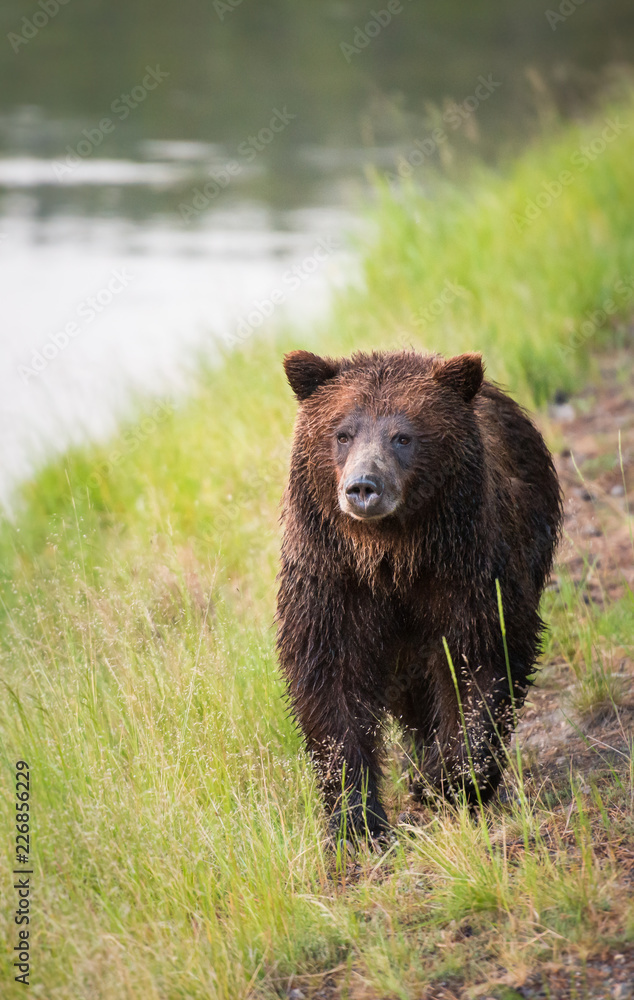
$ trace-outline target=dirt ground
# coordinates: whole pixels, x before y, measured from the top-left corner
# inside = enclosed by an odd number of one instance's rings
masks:
[[[634,351],[621,351],[601,360],[596,376],[581,394],[550,407],[550,432],[562,441],[554,457],[564,493],[565,524],[553,586],[558,589],[567,575],[581,592],[585,603],[605,607],[634,587],[634,543],[632,519],[634,512]],[[529,787],[551,785],[554,793],[569,781],[572,773],[583,791],[586,780],[597,783],[614,768],[627,772],[634,725],[634,662],[626,650],[615,649],[608,667],[618,679],[622,700],[617,711],[611,706],[578,723],[566,696],[576,681],[562,657],[545,664],[522,713],[517,735],[529,763]],[[565,1000],[572,998],[634,998],[634,948],[597,950],[581,970],[566,965],[536,970],[516,992],[520,997]],[[634,842],[620,843],[605,834],[605,849],[618,863],[624,882],[634,887]],[[602,837],[593,830],[595,848]]]
[[[624,595],[628,587],[634,590],[634,528],[630,515],[634,514],[634,352],[621,352],[603,360],[596,379],[578,396],[550,408],[551,428],[562,441],[554,458],[564,493],[564,530],[552,587],[558,589],[568,576],[580,591],[584,602],[602,608]],[[575,682],[562,656],[544,664],[523,711],[517,734],[522,746],[534,750],[535,766],[543,771],[559,760],[568,774],[570,762],[583,770],[586,757],[596,767],[597,757],[589,745],[606,744],[606,752],[627,749],[627,737],[632,733],[634,720],[634,663],[625,650],[616,650],[609,668],[623,677],[623,699],[619,713],[600,713],[586,722],[582,739],[578,727],[569,721],[569,708],[561,694]]]
[[[634,514],[634,351],[622,351],[602,360],[597,378],[578,396],[550,408],[552,425],[563,441],[556,455],[556,464],[565,496],[565,529],[558,559],[559,570],[567,570],[578,583],[584,579],[594,601],[601,602],[623,595],[626,583],[634,589],[634,568],[632,529],[626,513]]]

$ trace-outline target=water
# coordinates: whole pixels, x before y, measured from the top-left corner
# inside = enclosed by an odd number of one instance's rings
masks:
[[[625,76],[634,36],[634,11],[629,0],[588,0],[565,15],[534,0],[482,0],[470,7],[448,0],[368,6],[361,3],[221,2],[145,0],[113,10],[113,5],[42,0],[31,5],[5,0],[0,16],[0,256],[4,313],[0,383],[3,452],[0,477],[0,501],[7,501],[14,485],[49,455],[72,441],[108,434],[136,391],[186,393],[194,360],[201,351],[213,357],[219,341],[229,340],[236,350],[268,321],[290,316],[297,323],[311,322],[327,307],[330,288],[354,272],[345,234],[358,227],[357,206],[368,195],[367,165],[391,172],[417,148],[426,152],[412,174],[423,184],[440,165],[458,179],[473,155],[494,162],[509,155],[553,120],[576,114]],[[434,127],[444,121],[448,138],[440,149],[428,144]]]
[[[244,206],[232,213],[218,212],[194,233],[175,232],[167,220],[156,218],[139,225],[123,219],[87,218],[58,215],[29,224],[20,217],[6,220],[0,252],[3,280],[3,306],[11,321],[2,328],[2,365],[0,392],[3,432],[3,451],[0,495],[6,503],[12,486],[50,454],[86,437],[101,437],[109,433],[131,397],[140,393],[186,393],[192,363],[201,352],[213,356],[218,339],[230,338],[238,350],[268,319],[291,315],[298,324],[318,315],[327,302],[325,289],[349,272],[350,263],[340,234],[346,224],[344,212],[294,212],[272,224],[269,214],[256,206]],[[271,301],[274,292],[286,300],[280,304]]]

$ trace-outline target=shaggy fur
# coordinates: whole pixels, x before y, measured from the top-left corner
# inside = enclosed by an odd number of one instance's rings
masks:
[[[562,517],[560,489],[550,455],[539,432],[518,405],[484,377],[479,354],[448,359],[410,352],[359,354],[337,361],[297,350],[284,358],[286,374],[300,404],[283,511],[284,532],[278,600],[278,649],[291,700],[335,826],[343,820],[358,834],[380,835],[388,822],[379,798],[383,726],[389,713],[411,734],[422,768],[412,790],[419,797],[466,795],[468,801],[490,798],[499,781],[515,712],[525,698],[544,629],[538,613],[539,598],[549,574]],[[372,457],[395,483],[399,504],[390,515],[372,520],[358,519],[341,509],[348,443],[339,429],[352,419],[355,426],[395,428],[394,445],[376,446]],[[495,580],[502,592],[512,690],[503,645]],[[459,700],[442,640],[447,642],[456,676]],[[397,432],[406,425],[411,441]]]

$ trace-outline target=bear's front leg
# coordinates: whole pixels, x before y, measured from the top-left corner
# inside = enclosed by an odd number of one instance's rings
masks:
[[[462,795],[470,805],[487,802],[496,790],[507,762],[508,753],[506,744],[513,727],[514,711],[503,662],[495,664],[495,656],[490,657],[496,666],[473,671],[464,666],[456,675],[457,689],[450,670],[437,656],[434,682],[438,712],[434,730],[421,740],[419,733],[415,736],[420,765],[420,777],[412,782],[413,796],[420,801],[432,801],[440,797],[454,802]],[[521,705],[525,691],[515,690],[515,710]]]
[[[317,692],[311,696],[303,689],[300,696],[290,687],[297,717],[304,734],[307,749],[311,757],[330,817],[330,828],[333,836],[356,840],[381,838],[389,828],[389,822],[379,799],[380,759],[379,741],[381,726],[379,721],[353,697],[331,687],[328,696],[328,710],[324,712],[324,694]]]
[[[389,825],[379,798],[378,784],[381,776],[381,748],[382,722],[385,716],[384,675],[389,654],[384,637],[386,628],[378,615],[374,599],[368,588],[355,585],[354,581],[308,574],[283,556],[278,597],[277,643],[281,666],[286,678],[293,711],[302,730],[306,746],[314,765],[330,817],[331,828],[336,836],[340,831],[351,839],[375,838],[384,833]]]
[[[463,796],[468,805],[484,804],[492,797],[500,781],[505,764],[506,749],[495,726],[489,725],[483,714],[480,722],[463,732],[461,721],[456,719],[456,725],[450,733],[445,726],[443,732],[438,733],[433,743],[418,750],[421,761],[420,777],[412,782],[411,790],[415,801],[434,803],[440,798],[453,804]]]

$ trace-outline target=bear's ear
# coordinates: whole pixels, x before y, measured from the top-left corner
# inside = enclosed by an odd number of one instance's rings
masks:
[[[441,363],[434,373],[434,378],[442,384],[448,386],[461,395],[464,400],[470,402],[481,387],[484,375],[484,369],[482,361],[482,355],[478,353],[466,353],[452,357]]]
[[[337,364],[333,360],[320,357],[312,353],[301,350],[296,350],[284,356],[283,364],[288,381],[295,395],[299,401],[305,400],[324,383],[338,374],[339,369]]]

